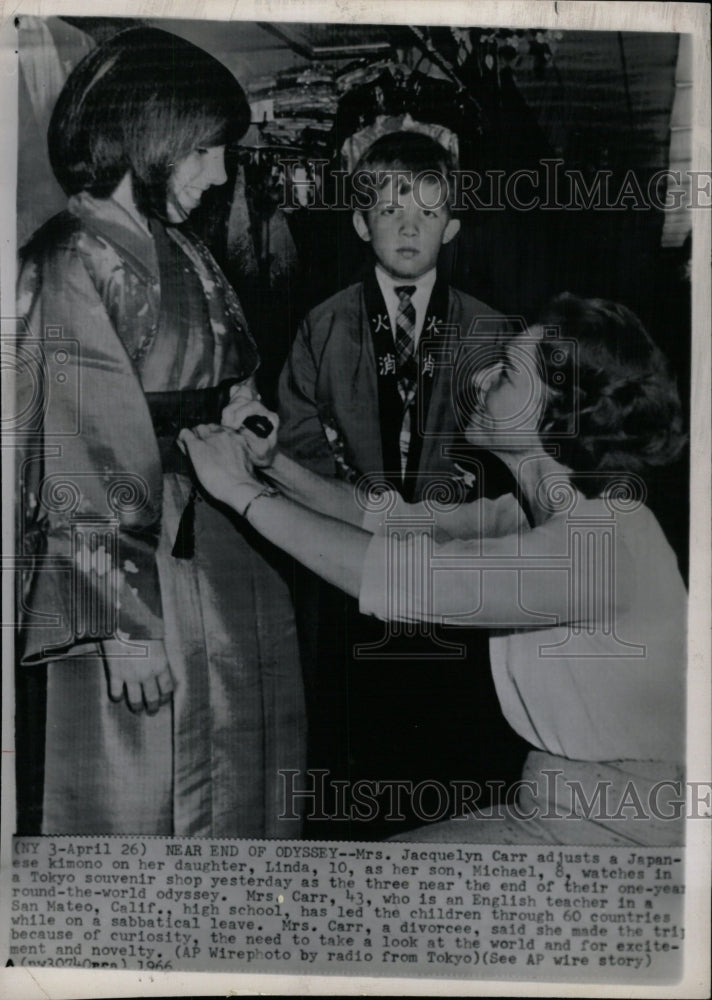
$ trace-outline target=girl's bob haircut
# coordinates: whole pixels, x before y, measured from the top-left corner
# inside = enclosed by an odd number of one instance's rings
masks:
[[[197,148],[227,145],[243,136],[250,122],[250,110],[244,92],[227,67],[203,50],[178,36],[156,28],[134,27],[121,31],[88,54],[70,75],[54,108],[48,132],[49,157],[55,174],[67,196],[84,191],[98,198],[110,197],[126,173],[130,171],[137,208],[145,215],[168,222],[166,201],[169,179],[175,164]]]

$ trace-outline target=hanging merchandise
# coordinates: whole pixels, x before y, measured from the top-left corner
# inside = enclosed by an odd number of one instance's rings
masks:
[[[332,129],[338,103],[338,95],[333,73],[317,64],[306,69],[283,71],[276,75],[258,78],[248,85],[248,97],[252,112],[252,120],[259,130],[259,145],[293,145],[314,153],[329,146],[328,136]],[[251,143],[249,134],[241,144],[242,148],[249,147]]]
[[[227,233],[228,258],[240,261],[241,290],[248,301],[273,301],[294,288],[313,287],[324,297],[353,278],[363,256],[363,248],[351,231],[350,216],[321,210],[343,203],[343,173],[350,172],[371,143],[387,131],[414,130],[431,136],[448,150],[455,165],[465,170],[483,170],[506,161],[527,165],[532,152],[537,156],[547,154],[532,117],[529,131],[520,124],[530,120],[523,114],[511,67],[514,61],[526,72],[542,72],[553,63],[554,40],[533,35],[514,38],[510,31],[411,27],[392,32],[383,28],[380,45],[368,54],[349,60],[311,63],[254,79],[246,85],[253,123],[235,150],[239,171]],[[455,279],[463,266],[455,246],[444,257],[443,264]],[[467,258],[469,233],[463,231],[460,257]],[[336,241],[341,249],[337,261],[327,249]],[[391,42],[390,52],[384,52],[383,33]],[[245,275],[252,275],[248,294]],[[515,116],[519,127],[510,127]]]
[[[554,66],[555,37],[550,33],[514,32],[503,29],[439,29],[411,26],[408,31],[413,44],[403,45],[404,34],[394,35],[391,53],[384,58],[382,45],[374,54],[331,67],[318,62],[255,79],[247,86],[254,124],[239,146],[238,156],[244,168],[246,194],[254,217],[270,219],[278,206],[287,211],[322,205],[321,192],[325,167],[351,169],[368,144],[386,131],[418,128],[442,142],[465,170],[497,165],[500,160],[528,159],[533,149],[539,157],[550,152],[532,116],[525,116],[527,128],[510,129],[514,108],[521,123],[524,111],[513,73],[514,66],[539,74]]]
[[[444,126],[414,120],[409,113],[397,116],[379,115],[372,124],[349,137],[344,143],[341,149],[341,155],[344,168],[350,173],[362,156],[378,138],[385,134],[400,131],[411,131],[428,135],[445,148],[450,155],[453,165],[457,166],[459,159],[459,142],[456,134]]]

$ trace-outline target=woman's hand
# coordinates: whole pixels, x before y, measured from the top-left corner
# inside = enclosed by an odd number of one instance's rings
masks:
[[[101,642],[101,647],[108,678],[109,696],[112,701],[119,702],[124,698],[132,712],[139,713],[145,709],[148,714],[155,714],[162,705],[169,702],[175,687],[163,640],[142,640],[141,645],[147,648],[147,656],[135,655],[139,651],[116,639],[108,639]]]
[[[203,486],[211,495],[242,513],[248,504],[264,487],[252,473],[252,464],[242,436],[229,429],[215,425],[200,425],[192,429],[182,429],[177,442],[190,458],[195,472]]]
[[[231,401],[222,413],[222,425],[240,433],[248,448],[251,462],[255,467],[266,468],[272,464],[277,448],[279,421],[278,415],[270,411],[262,404],[258,396],[239,391],[244,387],[238,386],[235,393],[231,392]],[[258,416],[269,422],[272,429],[267,437],[259,437],[245,426],[245,420],[251,416]]]

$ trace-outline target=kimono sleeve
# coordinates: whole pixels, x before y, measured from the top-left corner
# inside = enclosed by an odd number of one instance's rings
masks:
[[[97,642],[115,636],[139,640],[163,637],[159,583],[155,555],[160,527],[160,503],[155,496],[140,504],[143,493],[148,497],[147,478],[116,459],[111,450],[111,435],[122,431],[112,426],[109,388],[121,382],[106,358],[105,369],[82,370],[81,331],[103,314],[90,283],[71,254],[65,254],[60,272],[63,279],[62,296],[54,293],[51,269],[26,260],[19,274],[15,388],[16,546],[16,614],[21,662],[30,664],[93,651]],[[103,426],[107,426],[106,440],[100,440]]]

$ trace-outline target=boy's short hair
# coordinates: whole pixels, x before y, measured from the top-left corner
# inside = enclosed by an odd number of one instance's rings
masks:
[[[127,172],[131,174],[136,205],[145,215],[167,221],[167,187],[174,165],[198,147],[222,146],[242,136],[250,123],[250,109],[241,86],[225,66],[208,53],[184,39],[157,28],[131,27],[114,35],[89,53],[70,75],[55,105],[48,132],[50,161],[58,181],[68,196],[84,191],[102,199],[111,195]]]
[[[632,473],[644,476],[655,468],[665,466],[678,457],[686,441],[679,394],[664,357],[636,315],[623,305],[600,299],[583,299],[566,292],[552,300],[540,321],[546,327],[558,329],[561,336],[539,341],[541,372],[547,391],[540,427],[543,443],[556,446],[558,460],[573,470],[572,483],[587,496],[597,495],[620,474]]]
[[[368,191],[376,192],[382,189],[390,177],[397,177],[399,181],[398,193],[406,193],[414,187],[418,178],[434,181],[441,185],[443,203],[450,207],[453,197],[452,173],[454,169],[452,157],[445,147],[428,135],[410,130],[404,130],[385,134],[375,141],[360,158],[351,174],[352,188],[354,195],[354,208],[366,211],[372,204],[359,204],[358,195]]]

